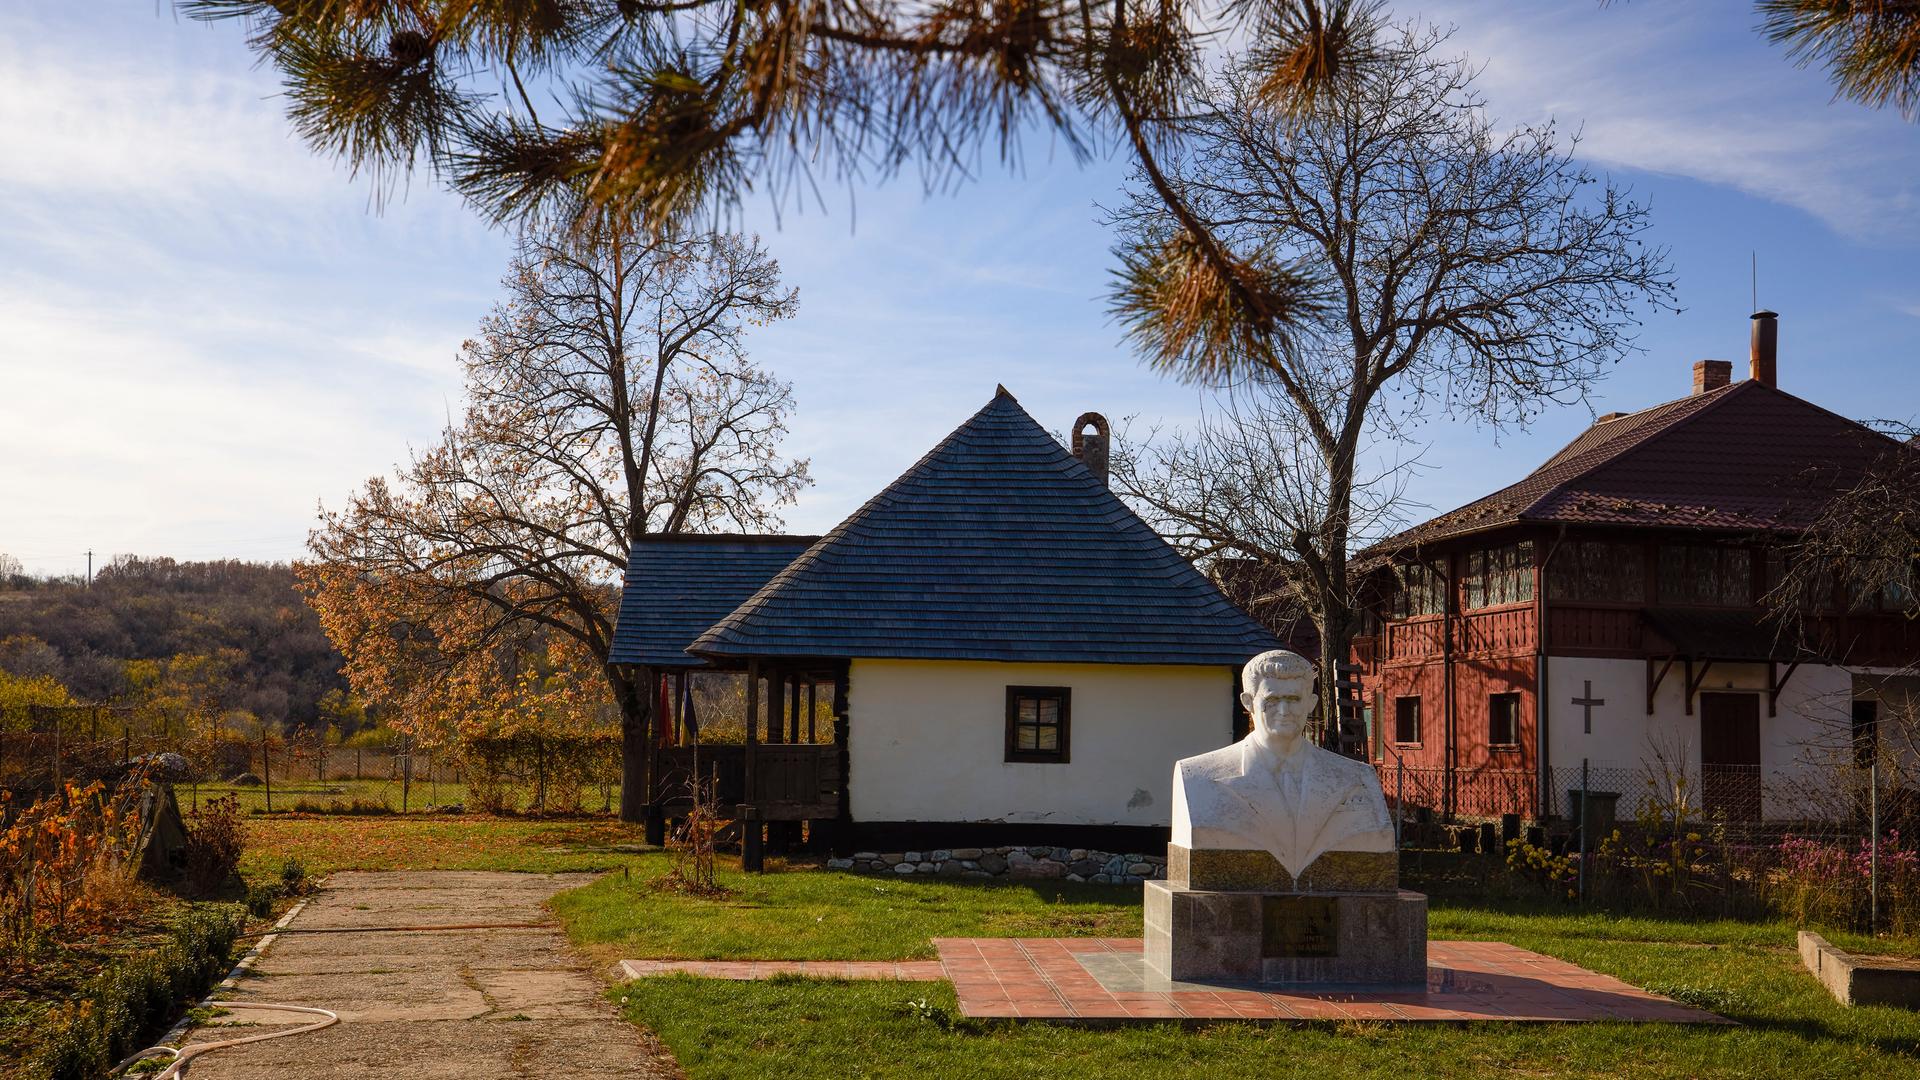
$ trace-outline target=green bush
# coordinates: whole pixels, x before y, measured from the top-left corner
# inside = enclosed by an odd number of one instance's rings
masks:
[[[57,1014],[41,1050],[34,1057],[24,1074],[31,1080],[95,1080],[119,1061],[162,1033],[175,1016],[194,1003],[226,973],[240,924],[223,914],[200,912],[186,917],[165,945],[129,958],[89,981],[78,1000]]]

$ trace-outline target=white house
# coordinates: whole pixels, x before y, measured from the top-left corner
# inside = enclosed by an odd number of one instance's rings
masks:
[[[1076,455],[1056,441],[1002,388],[988,404],[830,533],[820,538],[659,538],[635,547],[613,660],[674,675],[701,668],[747,672],[750,746],[704,750],[718,768],[723,800],[755,805],[767,820],[837,820],[839,845],[890,848],[1031,842],[1137,851],[1164,841],[1170,820],[1166,786],[1175,760],[1224,745],[1234,736],[1237,668],[1256,653],[1279,645],[1106,488],[1104,420],[1089,413],[1076,426]],[[663,714],[677,717],[660,755],[664,804],[690,767],[694,737],[678,694],[665,690]],[[804,729],[818,713],[801,703],[832,687],[833,742]]]

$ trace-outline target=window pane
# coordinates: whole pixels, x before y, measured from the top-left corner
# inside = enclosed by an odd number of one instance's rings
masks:
[[[1036,749],[1043,751],[1054,751],[1058,749],[1059,728],[1052,726],[1034,729],[1036,733]]]
[[[1723,570],[1719,576],[1722,587],[1715,601],[1722,604],[1744,606],[1752,601],[1752,559],[1749,551],[1742,549],[1722,549],[1719,553]]]
[[[1017,713],[1018,721],[1023,724],[1030,724],[1037,721],[1037,699],[1024,697],[1017,700]]]
[[[1688,570],[1688,549],[1675,545],[1662,545],[1658,555],[1658,590],[1661,603],[1687,603],[1692,594]]]
[[[1032,751],[1038,748],[1037,728],[1023,724],[1016,727],[1016,749],[1023,751]]]
[[[1042,698],[1037,700],[1039,722],[1043,724],[1057,724],[1059,717],[1059,700],[1052,698]]]
[[[1609,570],[1608,576],[1614,582],[1613,591],[1622,602],[1642,602],[1645,596],[1644,581],[1644,563],[1641,547],[1628,543],[1612,543],[1607,545]]]

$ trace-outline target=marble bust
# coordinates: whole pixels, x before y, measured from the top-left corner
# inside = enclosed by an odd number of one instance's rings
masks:
[[[1253,720],[1251,732],[1237,743],[1176,762],[1173,781],[1172,844],[1188,848],[1267,851],[1296,879],[1324,852],[1395,852],[1393,828],[1379,780],[1372,766],[1315,746],[1305,733],[1318,699],[1313,690],[1314,668],[1305,658],[1283,649],[1255,656],[1242,671],[1240,700]]]

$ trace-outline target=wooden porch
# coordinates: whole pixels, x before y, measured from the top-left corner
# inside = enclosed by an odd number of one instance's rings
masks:
[[[849,819],[847,783],[847,664],[843,661],[750,661],[737,671],[744,676],[743,742],[714,742],[702,737],[703,719],[695,713],[689,687],[692,669],[655,669],[657,731],[651,749],[649,817],[664,835],[666,820],[684,816],[692,805],[695,781],[711,785],[713,801],[722,816],[734,819],[741,829],[743,864],[756,869],[763,843],[782,851],[803,841],[815,849],[841,846]],[[714,718],[707,717],[704,726],[711,731]]]

